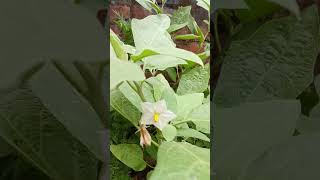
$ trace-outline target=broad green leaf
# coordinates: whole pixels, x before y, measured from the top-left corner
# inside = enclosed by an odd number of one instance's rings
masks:
[[[170,25],[170,18],[164,14],[159,15],[151,15],[141,20],[135,19],[132,20],[132,30],[135,44],[137,52],[137,54],[131,56],[132,60],[136,61],[140,60],[145,57],[158,54],[176,57],[182,59],[193,62],[203,65],[203,63],[199,57],[195,54],[189,51],[182,49],[176,48],[176,46],[171,38],[170,34],[167,31]]]
[[[148,0],[134,0],[137,2],[143,7],[147,10],[151,12],[152,8],[148,2],[146,1]]]
[[[134,105],[141,113],[142,111],[141,105],[142,101],[141,98],[137,93],[128,83],[129,82],[126,82],[122,83],[119,87],[119,89],[123,95],[124,96],[129,100],[127,101],[130,101],[132,105]]]
[[[164,70],[171,67],[175,67],[182,64],[187,64],[187,62],[186,61],[179,58],[173,56],[159,55],[153,55],[155,56],[150,56],[143,59],[144,63],[144,69],[147,69],[154,70],[154,69],[163,71]]]
[[[138,67],[140,66],[131,62],[123,61],[122,61],[118,59],[115,59],[110,61],[110,89],[112,89],[121,82],[124,81],[128,80],[131,81],[140,81],[145,79],[145,77],[144,73],[140,67]]]
[[[197,5],[203,8],[209,12],[210,12],[210,0],[197,0]]]
[[[206,103],[199,106],[189,113],[189,115],[185,118],[188,120],[193,122],[196,126],[196,128],[197,130],[207,134],[210,134],[210,104],[208,103]]]
[[[207,136],[196,130],[189,128],[180,128],[182,129],[177,129],[177,136],[181,137],[190,138],[195,138],[209,142],[210,142],[210,140]]]
[[[141,114],[139,110],[122,94],[120,90],[116,89],[115,89],[110,92],[110,103],[112,107],[113,108],[124,117],[129,120],[132,124],[137,125],[141,117]]]
[[[99,117],[96,112],[86,99],[80,95],[58,70],[53,64],[49,63],[41,69],[31,80],[31,88],[35,95],[40,98],[40,99],[43,104],[71,134],[86,146],[98,158],[102,161],[104,161],[104,152],[102,147],[104,147],[101,143],[98,132],[103,130],[104,128],[102,121]],[[82,130],[86,129],[86,131]]]
[[[268,99],[291,99],[295,98],[312,82],[314,65],[318,52],[318,45],[319,25],[318,12],[316,6],[308,7],[303,13],[301,21],[298,21],[295,17],[291,16],[273,20],[264,24],[248,39],[241,41],[233,42],[229,50],[227,51],[217,87],[215,91],[215,104],[228,107],[245,102],[256,101],[260,101]]]
[[[171,18],[171,23],[169,29],[168,27],[168,32],[172,32],[180,29],[188,25],[191,18],[192,18],[191,13],[191,6],[187,6],[185,7],[179,7],[173,14]]]
[[[132,144],[120,144],[118,145],[110,145],[110,150],[114,156],[118,158],[118,159],[129,167],[136,171],[142,171],[144,168],[145,170],[146,165],[145,161],[143,159],[143,154],[142,149],[138,146],[140,145]]]
[[[152,86],[153,94],[155,101],[164,100],[166,101],[167,108],[171,111],[175,113],[177,112],[177,108],[178,108],[177,102],[176,95],[174,91],[170,86],[166,79],[165,78],[162,74],[160,74],[155,77],[152,77],[146,80],[148,84],[149,84]]]
[[[201,93],[205,91],[208,88],[210,76],[210,67],[208,63],[204,68],[199,66],[194,68],[191,70],[183,74],[180,80],[179,85],[177,90],[177,94],[182,95],[192,93]]]
[[[82,180],[95,179],[97,176],[98,161],[88,148],[75,138],[43,105],[38,97],[34,96],[33,93],[28,86],[24,85],[18,89],[16,89],[5,96],[0,96],[0,136],[18,152],[23,157],[41,171],[52,179],[67,180]]]
[[[204,97],[204,94],[202,93],[195,93],[193,94],[188,94],[180,96],[176,96],[177,102],[177,108],[178,106],[177,112],[177,116],[176,121],[182,121],[186,119],[189,115],[190,112],[201,105],[203,101]]]
[[[174,37],[176,40],[193,40],[201,38],[200,37],[200,36],[192,34],[184,34],[182,35],[178,35]]]
[[[157,165],[151,175],[150,180],[164,180],[162,179],[170,180],[185,179],[189,179],[210,180],[210,149],[201,148],[190,144],[185,142],[163,142],[159,148],[157,161]]]
[[[147,102],[154,102],[156,101],[154,95],[153,90],[153,86],[145,81],[143,81],[141,86],[142,92]]]
[[[282,143],[278,145],[273,147],[269,150],[262,154],[254,161],[247,168],[240,180],[281,180],[288,179],[292,180],[311,179],[320,179],[319,170],[319,162],[320,160],[318,152],[320,151],[320,146],[319,142],[320,134],[310,134],[308,135],[301,135],[293,137]]]
[[[162,131],[162,134],[166,140],[166,141],[170,141],[174,140],[175,136],[176,138],[177,133],[177,129],[173,126],[169,124],[167,126],[166,125]]]
[[[128,60],[128,55],[126,51],[124,49],[125,44],[124,46],[124,44],[112,30],[111,28],[110,31],[110,47],[111,45],[116,55],[116,57],[120,59],[121,60]]]
[[[177,69],[175,68],[170,68],[166,69],[166,71],[171,80],[175,82],[177,81]]]
[[[297,120],[300,114],[300,106],[299,101],[293,100],[287,100],[283,101],[272,101],[257,103],[246,103],[236,107],[230,108],[223,108],[215,106],[213,111],[215,119],[215,127],[220,127],[214,130],[216,153],[216,170],[217,174],[216,178],[221,179],[230,179],[237,178],[246,167],[258,156],[272,146],[279,143],[293,135]]]

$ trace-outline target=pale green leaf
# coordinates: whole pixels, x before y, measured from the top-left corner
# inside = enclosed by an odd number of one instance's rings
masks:
[[[141,113],[142,111],[141,105],[142,101],[141,98],[138,94],[128,83],[129,82],[126,82],[122,83],[119,87],[119,89],[123,95],[124,96],[129,100],[127,101],[130,101],[132,105],[134,105]]]
[[[166,101],[167,108],[171,111],[175,113],[177,112],[177,107],[178,109],[176,95],[174,91],[170,86],[166,79],[165,78],[162,74],[160,74],[155,77],[152,77],[146,80],[148,84],[149,83],[152,86],[153,94],[155,101],[164,100]]]
[[[178,106],[177,112],[177,116],[176,121],[180,121],[185,120],[188,116],[190,112],[202,104],[204,98],[204,94],[202,93],[196,93],[192,94],[188,94],[180,96],[176,96],[177,102],[177,108]]]
[[[191,70],[183,74],[182,75],[177,91],[177,94],[182,95],[192,93],[201,93],[205,91],[208,88],[210,76],[210,67],[208,63],[204,68],[199,66],[194,68]]]
[[[129,120],[132,124],[137,125],[138,125],[139,119],[140,121],[141,114],[139,110],[122,94],[120,90],[116,89],[115,89],[110,92],[110,103],[112,107],[124,117]]]
[[[140,67],[138,65],[131,62],[126,61],[122,61],[118,59],[115,59],[110,61],[110,89],[112,89],[121,82],[124,81],[128,80],[131,81],[140,81],[145,79],[145,77],[144,73]]]
[[[210,140],[207,136],[196,130],[189,128],[180,128],[182,129],[177,129],[177,136],[181,137],[190,138],[195,138],[209,142],[210,142]]]
[[[153,69],[160,70],[166,70],[166,69],[171,67],[175,67],[182,64],[187,64],[187,62],[186,61],[179,58],[173,56],[161,55],[156,55],[152,56],[149,56],[143,59],[144,63],[144,69],[148,69],[155,70]]]
[[[111,28],[110,30],[110,48],[112,45],[112,48],[115,53],[117,58],[121,60],[128,60],[128,55],[126,51],[124,49],[124,44],[112,30]]]
[[[138,146],[140,145],[132,144],[120,144],[118,145],[110,145],[110,150],[114,156],[126,165],[136,171],[142,171],[144,168],[145,170],[146,165],[145,161],[143,159],[143,153],[141,147]]]
[[[166,125],[162,131],[162,134],[166,140],[166,141],[170,141],[174,140],[175,136],[176,138],[177,133],[177,129],[173,126],[169,124],[167,126]]]
[[[210,134],[210,103],[206,103],[199,106],[190,112],[186,119],[193,122],[196,126],[196,128],[197,130],[207,134]]]
[[[210,180],[210,149],[201,148],[184,142],[165,142],[160,145],[158,153],[157,165],[151,175],[150,180],[164,180],[162,179],[171,180],[175,180],[180,179],[187,180],[191,179],[206,180]]]
[[[210,0],[197,0],[197,5],[203,8],[209,12],[210,12]]]
[[[172,32],[180,29],[188,25],[191,18],[191,6],[187,6],[185,7],[179,7],[173,14],[171,18],[171,23],[169,29],[168,27],[168,32]]]
[[[170,25],[170,18],[164,14],[159,15],[151,15],[141,20],[135,19],[132,20],[132,30],[137,53],[130,58],[135,61],[140,60],[145,57],[158,54],[172,56],[185,60],[190,61],[203,65],[202,60],[195,54],[189,51],[182,49],[176,48],[176,46],[172,40],[170,35],[167,31]]]

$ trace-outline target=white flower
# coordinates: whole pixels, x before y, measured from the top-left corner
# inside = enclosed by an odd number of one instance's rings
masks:
[[[172,112],[167,109],[166,102],[163,100],[161,100],[155,103],[145,102],[141,104],[143,112],[143,113],[140,124],[152,125],[151,124],[155,126],[159,129],[162,130],[169,122],[170,121],[176,117],[176,115]]]
[[[144,146],[145,145],[150,146],[151,144],[151,137],[145,125],[140,125],[140,130],[139,128],[140,134],[140,144],[143,148]]]

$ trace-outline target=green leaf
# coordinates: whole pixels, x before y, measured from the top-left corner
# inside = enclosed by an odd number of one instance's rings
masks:
[[[142,171],[144,168],[145,170],[146,165],[145,161],[143,159],[143,153],[141,149],[138,145],[134,144],[121,144],[117,145],[110,145],[110,150],[114,156],[126,165],[136,171]]]
[[[208,63],[204,68],[199,66],[194,68],[191,70],[183,74],[182,75],[177,91],[177,94],[182,95],[192,93],[201,93],[205,91],[208,87],[210,76],[210,67]]]
[[[196,126],[196,128],[197,130],[207,134],[210,134],[210,104],[208,103],[206,103],[199,106],[189,113],[189,114],[186,119],[187,120],[192,121]]]
[[[214,107],[215,127],[220,127],[214,131],[216,151],[216,165],[217,179],[232,179],[238,177],[248,164],[270,147],[285,140],[293,135],[295,129],[296,121],[300,114],[300,106],[299,101],[293,100],[287,100],[285,101],[272,101],[257,103],[246,103],[236,107],[228,108]]]
[[[174,140],[175,136],[176,138],[177,133],[177,129],[173,126],[169,124],[167,126],[166,125],[162,131],[162,134],[166,140],[166,141],[170,141]]]
[[[189,51],[182,49],[176,48],[176,46],[171,38],[170,34],[167,31],[170,25],[170,18],[164,14],[159,15],[151,15],[141,20],[135,19],[132,20],[132,30],[135,44],[137,52],[137,54],[131,56],[132,60],[136,61],[140,60],[145,57],[158,54],[176,57],[185,60],[197,63],[203,66],[203,63],[199,57],[195,54]]]
[[[24,85],[18,89],[15,89],[5,96],[0,96],[0,136],[18,152],[22,156],[29,162],[52,179],[67,180],[82,180],[95,179],[97,176],[98,161],[88,148],[79,141],[70,133],[66,129],[43,105],[40,100],[40,99],[33,95],[33,93],[28,86]]]
[[[184,34],[182,35],[178,35],[174,37],[176,40],[193,40],[201,38],[200,37],[200,36],[192,34]]]
[[[196,130],[189,128],[184,128],[180,129],[177,129],[177,136],[181,137],[190,138],[195,138],[209,142],[210,142],[210,140],[207,136]]]
[[[110,47],[111,45],[116,55],[116,57],[120,59],[121,60],[128,60],[128,55],[126,51],[124,49],[125,44],[124,46],[124,44],[112,30],[111,28],[110,31]]]
[[[110,92],[110,103],[112,107],[113,108],[124,117],[130,121],[133,125],[138,125],[138,123],[141,117],[141,114],[139,110],[122,94],[120,90],[116,89],[115,89]]]
[[[140,67],[138,65],[131,62],[122,61],[117,59],[115,59],[110,61],[110,89],[112,89],[116,87],[120,82],[128,80],[131,81],[140,81],[145,79],[145,77],[144,73]],[[125,68],[125,72],[124,70]]]
[[[210,0],[197,0],[197,5],[203,8],[209,12],[210,12]]]
[[[301,135],[293,137],[282,143],[278,145],[273,147],[269,150],[262,154],[254,161],[247,168],[243,176],[238,179],[245,180],[279,180],[288,179],[293,180],[310,179],[318,179],[320,178],[318,165],[320,160],[318,153],[320,150],[320,146],[319,142],[320,134],[311,134],[309,135]]]
[[[65,126],[68,131],[88,148],[98,158],[102,161],[105,161],[104,154],[105,154],[102,149],[103,145],[101,143],[98,132],[103,130],[104,128],[102,121],[97,114],[93,108],[86,99],[81,96],[56,68],[53,64],[49,63],[41,69],[31,80],[31,88],[35,95],[40,98],[44,106],[56,117],[59,122]],[[86,129],[86,131],[82,130]]]
[[[142,101],[141,98],[137,93],[128,83],[129,82],[126,82],[122,83],[119,87],[119,89],[125,98],[126,97],[131,103],[131,104],[135,106],[141,113],[142,111],[141,105]]]
[[[291,99],[295,98],[312,82],[314,65],[318,52],[318,46],[319,24],[317,6],[313,6],[306,9],[302,16],[302,21],[298,21],[295,17],[291,16],[273,20],[264,24],[249,38],[245,40],[234,42],[226,53],[223,66],[215,93],[214,100],[217,105],[222,105],[228,107],[245,102],[256,101],[260,101],[268,99]]]
[[[144,69],[147,69],[154,70],[154,69],[163,71],[164,70],[171,67],[175,67],[182,64],[187,64],[187,62],[186,61],[176,57],[164,55],[156,55],[152,56],[149,56],[143,59],[144,63]]]
[[[185,120],[188,116],[190,112],[201,105],[204,99],[204,94],[202,93],[196,93],[192,94],[188,94],[180,96],[176,96],[177,102],[177,107],[178,107],[176,115],[177,115],[176,121],[181,121]]]
[[[178,109],[176,95],[174,91],[170,86],[166,79],[165,78],[162,74],[160,74],[155,77],[152,77],[146,80],[148,84],[149,83],[152,86],[153,94],[155,101],[164,100],[166,101],[167,107],[169,110],[175,113],[177,112],[177,107]]]
[[[147,10],[151,12],[152,8],[148,2],[146,1],[148,0],[134,0],[137,2],[143,7]]]
[[[169,27],[167,31],[170,33],[180,29],[188,25],[191,18],[192,18],[191,13],[191,6],[186,6],[184,7],[180,7],[172,14],[170,27]]]
[[[188,179],[210,180],[210,149],[201,148],[184,142],[165,142],[160,145],[158,153],[158,158],[157,165],[151,175],[150,180],[160,180],[167,179],[165,180]]]

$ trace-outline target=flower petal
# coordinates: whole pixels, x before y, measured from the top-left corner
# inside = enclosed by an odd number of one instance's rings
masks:
[[[147,125],[152,124],[153,124],[154,120],[153,122],[154,113],[152,112],[144,112],[141,118],[141,119],[140,123],[143,124]]]
[[[167,108],[165,100],[161,100],[159,101],[154,104],[154,108],[156,108],[154,110],[159,113],[163,113],[163,112],[167,111]]]
[[[145,112],[152,112],[153,114],[154,110],[154,104],[149,102],[143,102],[142,104],[141,102],[142,111]]]
[[[163,120],[162,121],[167,123],[175,118],[176,118],[176,116],[173,112],[169,111],[164,111],[166,112],[161,113],[159,119],[159,121]]]

